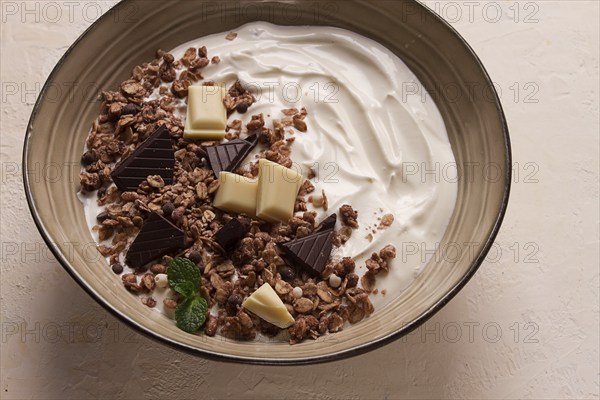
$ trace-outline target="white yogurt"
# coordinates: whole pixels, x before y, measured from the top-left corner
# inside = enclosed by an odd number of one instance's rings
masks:
[[[291,158],[305,176],[312,167],[318,174],[313,181],[319,194],[324,189],[329,203],[329,210],[316,209],[321,220],[344,204],[350,204],[359,214],[359,226],[345,245],[335,251],[334,257],[350,256],[356,260],[359,274],[365,271],[364,262],[373,253],[388,244],[396,246],[398,257],[392,262],[388,275],[378,275],[377,288],[388,293],[371,296],[375,307],[387,304],[410,284],[427,263],[445,231],[453,211],[457,195],[457,183],[429,175],[424,179],[421,174],[426,169],[433,170],[455,162],[443,120],[434,102],[427,93],[406,97],[406,88],[420,85],[416,77],[398,57],[380,44],[353,32],[337,28],[308,26],[285,27],[259,22],[245,25],[236,30],[238,36],[234,41],[225,40],[226,32],[205,37],[186,43],[171,51],[177,60],[190,47],[207,46],[209,57],[220,56],[221,62],[202,69],[205,79],[229,85],[239,78],[254,94],[258,101],[243,115],[235,113],[230,118],[248,122],[251,115],[263,113],[269,127],[273,118],[283,118],[281,108],[305,107],[308,112],[306,133],[295,132]],[[394,214],[395,222],[386,230],[378,230],[379,218],[388,213]],[[92,226],[98,211],[89,199],[84,203]],[[185,105],[182,101],[178,113],[185,123]],[[156,91],[149,98],[158,98]],[[371,241],[366,237],[370,232],[373,237]]]

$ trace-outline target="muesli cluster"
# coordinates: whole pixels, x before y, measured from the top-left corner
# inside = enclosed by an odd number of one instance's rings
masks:
[[[190,87],[199,86],[210,87],[218,85],[202,76],[203,67],[221,62],[218,57],[209,58],[207,48],[189,48],[181,59],[176,60],[171,54],[158,50],[156,59],[134,68],[130,79],[122,83],[117,90],[103,92],[100,113],[86,141],[86,150],[82,157],[81,190],[97,196],[97,203],[105,209],[97,217],[98,251],[109,260],[113,272],[119,275],[126,289],[140,296],[142,303],[149,307],[157,306],[155,290],[171,286],[171,295],[162,300],[165,308],[178,310],[177,318],[203,302],[204,317],[199,322],[205,334],[211,336],[218,334],[234,340],[253,340],[260,334],[269,336],[284,335],[292,344],[343,329],[346,323],[357,323],[375,311],[368,295],[376,290],[376,277],[379,272],[388,270],[388,261],[396,256],[395,247],[387,245],[365,262],[368,273],[359,278],[353,258],[335,258],[335,249],[343,245],[358,227],[358,213],[350,204],[329,212],[329,221],[318,221],[314,208],[328,210],[326,193],[316,193],[312,180],[316,174],[311,170],[298,186],[291,219],[280,221],[224,210],[215,206],[215,197],[223,180],[211,165],[216,162],[208,154],[217,154],[216,146],[239,141],[242,150],[244,143],[252,143],[253,153],[235,164],[230,172],[252,181],[260,179],[260,159],[267,160],[286,168],[292,167],[292,148],[295,135],[311,135],[306,122],[309,116],[306,110],[293,108],[272,111],[272,125],[268,127],[263,114],[250,115],[255,98],[239,80],[225,88],[222,102],[227,114],[224,140],[207,140],[185,137],[185,126],[177,112],[182,104],[187,104]],[[291,326],[284,328],[267,321],[269,317],[251,311],[247,299],[266,283],[275,291],[293,320]],[[332,241],[322,270],[312,269],[316,255],[296,252],[290,244],[302,240],[312,246],[311,238],[328,229],[331,233],[326,239]],[[199,279],[196,291],[175,283],[176,268],[183,258],[197,266]],[[142,164],[147,156],[164,150],[165,138],[170,140],[173,162],[171,167]],[[151,243],[165,242],[157,239],[168,239],[170,244],[152,248]],[[394,222],[383,218],[382,229]]]

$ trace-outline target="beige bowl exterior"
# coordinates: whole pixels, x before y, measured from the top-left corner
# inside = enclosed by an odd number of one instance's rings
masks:
[[[350,0],[266,2],[254,1],[243,2],[126,0],[98,20],[68,51],[52,73],[34,109],[26,137],[24,152],[24,171],[38,171],[34,174],[25,172],[25,187],[32,214],[42,234],[59,261],[81,286],[100,303],[123,320],[150,336],[205,357],[234,361],[268,364],[300,364],[332,360],[362,353],[406,334],[430,317],[453,297],[468,280],[482,261],[498,230],[507,205],[511,176],[511,162],[508,132],[499,100],[483,67],[471,49],[454,30],[423,6],[413,1],[366,1]],[[457,205],[441,247],[451,242],[462,249],[459,256],[445,257],[435,256],[415,282],[392,302],[363,321],[340,332],[293,346],[274,342],[236,342],[222,338],[188,334],[176,328],[172,320],[143,305],[137,297],[127,292],[96,251],[77,195],[79,162],[85,139],[100,104],[97,98],[100,89],[113,88],[130,76],[132,67],[153,58],[156,48],[169,49],[198,37],[229,30],[258,19],[283,25],[330,25],[352,30],[378,41],[400,56],[428,89],[451,88],[460,90],[461,96],[434,96],[444,119],[458,166],[469,166],[460,178]]]

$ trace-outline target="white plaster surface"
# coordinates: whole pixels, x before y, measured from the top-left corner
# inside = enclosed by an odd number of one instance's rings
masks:
[[[1,0],[1,106],[0,147],[1,167],[1,342],[0,397],[5,399],[170,398],[329,398],[471,398],[590,399],[599,397],[599,171],[599,3],[595,1],[565,1],[427,2],[458,29],[480,56],[500,91],[511,132],[516,173],[508,212],[494,249],[477,274],[454,300],[413,335],[365,355],[336,363],[299,367],[265,367],[218,363],[190,356],[144,338],[116,320],[85,294],[49,254],[31,219],[25,202],[19,168],[25,127],[37,94],[55,63],[100,11],[108,10],[113,1],[38,2]]]

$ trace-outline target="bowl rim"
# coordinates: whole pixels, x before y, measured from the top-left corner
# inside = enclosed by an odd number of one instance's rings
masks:
[[[139,324],[123,313],[112,307],[110,303],[89,287],[57,247],[55,247],[40,217],[31,192],[27,166],[32,125],[37,115],[50,83],[71,52],[88,33],[96,29],[118,8],[123,7],[135,0],[122,0],[113,6],[89,26],[69,47],[51,71],[36,101],[27,125],[22,154],[22,170],[24,189],[29,209],[35,224],[43,239],[59,263],[81,288],[108,312],[136,331],[153,340],[190,354],[221,362],[233,362],[260,365],[305,365],[336,361],[360,355],[388,344],[410,333],[423,324],[444,307],[469,281],[480,267],[496,238],[507,210],[512,180],[512,150],[507,121],[497,92],[488,73],[480,59],[462,35],[445,20],[430,9],[419,0],[412,0],[421,10],[450,30],[460,41],[473,58],[483,73],[486,82],[493,90],[494,102],[502,127],[506,154],[505,165],[505,181],[502,200],[498,214],[484,246],[472,263],[469,269],[453,287],[440,299],[419,316],[399,329],[373,341],[331,354],[300,358],[263,359],[259,357],[238,356],[201,349],[179,342]]]

